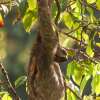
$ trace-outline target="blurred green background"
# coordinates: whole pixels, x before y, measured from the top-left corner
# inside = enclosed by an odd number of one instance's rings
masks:
[[[29,57],[31,48],[33,43],[32,42],[34,39],[34,34],[35,36],[34,32],[31,34],[30,34],[26,32],[25,31],[25,30],[21,21],[16,22],[18,23],[13,23],[15,16],[16,16],[14,10],[12,12],[11,10],[7,16],[6,16],[4,20],[5,22],[5,26],[2,28],[0,28],[0,60],[2,61],[8,72],[9,78],[10,76],[11,81],[13,84],[14,85],[15,80],[19,77],[25,75],[26,75],[27,72],[26,71],[28,64]],[[25,85],[26,84],[22,85],[18,88],[17,89],[18,94],[22,97],[22,100],[26,100]]]

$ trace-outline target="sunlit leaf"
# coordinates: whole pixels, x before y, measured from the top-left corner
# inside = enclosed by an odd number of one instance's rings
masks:
[[[96,3],[97,9],[100,10],[100,0],[97,0]]]
[[[76,100],[76,96],[69,90],[67,90],[67,99],[70,100]]]
[[[96,64],[93,70],[93,77],[97,76],[95,75],[100,75],[100,63]]]
[[[81,6],[79,2],[79,0],[77,0],[76,7],[74,9],[73,15],[79,19],[83,18],[82,17],[81,14],[82,16],[81,11]],[[82,8],[82,13],[84,9],[85,8]]]
[[[96,2],[96,0],[87,0],[87,3],[91,4]]]
[[[80,94],[82,95],[84,89],[86,84],[90,77],[89,75],[85,75],[87,76],[83,76],[85,77],[83,78],[81,83],[80,86]]]
[[[57,13],[57,8],[55,3],[53,3],[52,6],[52,16],[55,17]]]
[[[96,100],[100,100],[100,96],[98,96],[97,95]]]
[[[73,61],[69,63],[67,67],[67,75],[68,77],[72,76],[72,77],[76,84],[77,83],[79,86],[81,81],[82,77],[83,72],[82,74],[83,71],[80,66],[76,61]]]
[[[73,21],[70,14],[66,12],[64,12],[63,15],[63,19],[65,23],[66,26],[71,29],[71,28],[73,25]]]
[[[96,46],[100,47],[100,43],[96,43]]]
[[[30,32],[30,28],[33,23],[36,19],[37,11],[37,1],[35,0],[28,0],[28,7],[24,17],[23,16],[23,21],[25,29],[27,32]]]
[[[37,1],[35,0],[27,0],[28,2],[28,3],[29,8],[27,9],[34,11],[32,10],[36,9],[37,5]]]
[[[4,94],[2,98],[2,100],[11,100],[13,99],[9,96],[8,92],[7,94]]]
[[[87,11],[88,11],[90,15],[93,15],[94,13],[93,9],[89,7],[87,7]]]
[[[75,4],[74,2],[71,6],[72,9],[75,9],[77,6],[77,1]]]
[[[94,100],[93,97],[94,96],[84,96],[83,100]]]
[[[95,56],[94,55],[93,49],[91,47],[91,42],[89,40],[89,43],[86,49],[86,53],[91,57]]]
[[[91,23],[92,21],[92,24],[95,20],[94,12],[93,8],[89,7],[87,7],[87,11],[89,12],[89,19]]]
[[[82,6],[81,5],[80,1],[78,0],[76,0],[76,6],[81,9]]]
[[[72,75],[74,82],[75,80],[75,84],[76,82],[79,86],[82,78],[82,73],[83,75],[82,71],[83,72],[79,64],[78,63],[74,61],[74,68],[73,77]]]
[[[1,93],[0,91],[0,95],[2,98],[4,94],[8,94],[8,92],[6,91],[2,91]]]
[[[97,71],[100,71],[100,62],[95,66],[97,67]]]
[[[70,51],[67,52],[69,56],[74,56],[75,54],[75,52],[70,50]]]
[[[27,78],[26,76],[22,76],[18,78],[15,82],[15,87],[18,88],[18,87],[26,82]]]
[[[71,61],[68,65],[66,70],[68,70],[66,72],[68,77],[70,77],[70,74],[71,76],[74,71],[73,61],[72,63]]]
[[[100,94],[100,75],[96,75],[93,79],[92,84],[92,92],[98,94],[96,95]]]
[[[89,36],[84,32],[82,33],[83,39],[84,39],[87,44],[89,40]]]
[[[77,30],[76,35],[76,36],[80,41],[81,37],[81,30],[79,30],[81,29]]]
[[[85,62],[85,67],[84,65],[85,69],[85,75],[93,75],[94,68],[94,64],[89,61]]]
[[[30,30],[31,26],[36,19],[34,14],[34,10],[33,12],[31,11],[27,11],[29,12],[26,12],[25,16],[23,18],[23,23],[26,31],[29,32],[30,32]]]

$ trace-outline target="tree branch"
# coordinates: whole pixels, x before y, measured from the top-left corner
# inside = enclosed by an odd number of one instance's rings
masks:
[[[98,63],[95,59],[88,56],[85,52],[81,51],[77,52],[79,53],[88,59],[92,62],[96,64]],[[63,48],[68,51],[72,51],[76,53],[77,51],[75,49],[69,48]]]
[[[20,100],[19,95],[18,97],[15,89],[11,83],[8,75],[6,70],[2,64],[0,62],[0,68],[2,72],[2,74],[3,74],[5,78],[9,88],[12,95],[14,99],[15,100]]]
[[[65,82],[65,88],[70,90],[79,100],[82,100],[82,98],[77,95]]]
[[[2,5],[8,4],[11,2],[9,1],[7,2],[0,2],[0,5],[4,4]]]
[[[66,35],[74,40],[78,42],[81,42],[81,40],[80,40],[75,37],[69,34],[75,31],[81,27],[77,27],[77,28],[69,32],[68,33],[63,31],[59,30],[58,31],[64,34],[65,35]],[[86,43],[82,42],[82,44],[87,45]]]
[[[60,16],[61,10],[59,0],[55,0],[57,7],[58,11],[55,19],[55,23],[57,26],[58,22]]]

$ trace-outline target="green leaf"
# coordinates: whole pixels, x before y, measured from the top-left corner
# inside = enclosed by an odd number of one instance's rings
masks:
[[[84,39],[87,44],[89,40],[89,36],[84,32],[82,33],[83,39]]]
[[[82,7],[80,1],[81,0],[76,0],[76,7],[80,8],[81,10]]]
[[[3,95],[2,100],[12,100],[12,99],[9,95],[8,93],[7,93]]]
[[[0,95],[2,98],[4,94],[8,94],[8,92],[6,91],[2,91],[1,93],[0,91]]]
[[[85,70],[85,75],[93,75],[93,73],[95,66],[94,68],[94,63],[91,63],[91,61],[88,61],[84,62],[85,66],[84,64]]]
[[[72,75],[74,71],[75,64],[73,60],[72,62],[70,62],[67,66],[67,67],[66,71],[67,69],[66,73],[68,74],[66,74],[69,78],[71,74]]]
[[[100,49],[100,43],[96,43],[96,47],[97,45]]]
[[[94,12],[93,8],[89,7],[87,7],[87,11],[89,12],[90,15],[89,16],[90,23],[91,21],[93,23],[95,20]]]
[[[83,71],[79,64],[76,62],[74,62],[75,67],[74,65],[74,71],[72,76],[74,81],[75,81],[75,84],[76,82],[79,86],[82,78],[82,76],[83,72],[82,74]]]
[[[89,7],[87,7],[87,11],[88,11],[90,15],[93,15],[94,13],[93,9]]]
[[[69,90],[67,90],[67,99],[70,100],[76,100],[76,96]]]
[[[32,10],[36,9],[37,5],[37,1],[35,0],[28,0],[28,4],[29,8],[27,9],[34,11]]]
[[[93,74],[92,72],[93,77],[95,77],[97,73],[99,64],[96,64],[95,67],[93,65]]]
[[[26,32],[30,32],[30,29],[33,24],[36,20],[37,14],[37,1],[35,0],[29,0],[27,1],[28,3],[28,7],[23,18],[23,22]]]
[[[91,4],[96,2],[96,0],[87,0],[87,3]]]
[[[85,75],[87,76],[83,76],[85,77],[83,78],[81,83],[80,86],[80,94],[82,95],[84,89],[86,84],[88,81],[90,77],[90,75]]]
[[[89,41],[89,43],[86,49],[86,53],[91,57],[95,56],[94,55],[93,49],[91,47],[91,41]]]
[[[66,74],[67,72],[66,77],[67,75],[70,79],[70,75],[71,75],[73,70],[72,69],[72,63],[69,63],[67,67],[67,69]]]
[[[81,14],[82,16],[81,11],[81,6],[79,0],[77,0],[77,1],[74,7],[75,7],[74,10],[73,14],[76,18],[81,19],[82,18]],[[82,13],[84,10],[84,8],[82,8]]]
[[[83,100],[95,100],[92,98],[94,97],[90,95],[89,96],[85,96],[84,95]],[[97,99],[96,98],[96,100],[97,100]]]
[[[92,83],[92,92],[98,94],[96,95],[100,94],[100,75],[97,75],[93,78]]]
[[[100,9],[100,0],[97,0],[96,2],[96,6],[99,11]]]
[[[22,76],[18,78],[15,82],[15,87],[18,88],[18,87],[26,82],[27,78],[26,76]]]
[[[83,71],[79,64],[75,61],[73,61],[69,63],[67,67],[67,75],[70,79],[70,76],[72,76],[74,81],[75,81],[75,84],[76,82],[79,86],[82,78],[82,76],[83,72],[82,74]]]
[[[97,71],[99,71],[100,73],[100,62],[96,65],[97,67]]]
[[[63,19],[66,26],[70,29],[71,29],[73,25],[73,21],[71,16],[68,12],[64,12],[63,15]]]
[[[67,52],[69,56],[74,56],[75,55],[75,51],[73,51],[71,50]]]
[[[78,29],[75,33],[75,34],[77,38],[77,39],[81,40],[81,29]]]
[[[57,13],[57,8],[55,3],[53,3],[52,6],[52,16],[55,17]]]
[[[30,32],[31,25],[33,25],[33,21],[34,23],[36,19],[35,14],[35,12],[33,11],[27,11],[24,17],[23,18],[23,22],[26,32]]]

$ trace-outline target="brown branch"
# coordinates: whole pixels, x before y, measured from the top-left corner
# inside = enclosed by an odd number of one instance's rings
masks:
[[[62,33],[75,40],[76,41],[81,43],[85,45],[86,47],[87,44],[82,41],[71,35],[69,34],[74,32],[77,31],[80,27],[84,28],[85,27],[89,27],[87,26],[91,24],[92,23],[88,23],[88,24],[84,26],[80,25],[76,28],[68,32],[63,31],[55,25],[53,24],[55,28],[57,31]],[[83,33],[83,30],[82,31]]]
[[[77,30],[81,27],[80,25],[76,28],[72,30],[69,32],[65,32],[60,29],[54,24],[53,24],[57,32],[61,32],[62,33],[75,40],[79,42],[81,42],[81,40],[80,40],[75,37],[71,35],[68,35],[71,33]],[[87,45],[86,43],[82,42],[82,44]],[[58,35],[58,34],[57,33],[57,35]]]
[[[65,10],[67,11],[67,10],[71,5],[75,4],[75,1],[72,2],[72,1],[67,5]]]
[[[85,52],[81,51],[78,52],[79,53],[88,59],[92,62],[96,64],[98,63],[95,59],[88,56]],[[76,52],[78,51],[77,50],[70,48],[63,48],[68,51],[72,51]]]
[[[58,12],[55,19],[55,23],[57,26],[58,22],[60,16],[61,10],[59,0],[55,0],[57,6]]]
[[[79,53],[83,55],[83,56],[87,58],[92,62],[96,64],[98,63],[98,62],[94,60],[94,59],[90,57],[85,53],[81,51]]]
[[[2,5],[8,4],[11,2],[9,1],[7,2],[0,2],[0,5],[4,4]]]
[[[78,27],[68,32],[65,32],[61,31],[62,33],[69,34],[74,32],[78,30],[81,26],[79,25]]]
[[[65,86],[65,88],[70,90],[79,100],[82,100],[82,98],[75,93],[67,84],[64,80]]]
[[[76,30],[72,31],[74,30],[71,31],[67,33],[68,32],[59,31],[62,33],[66,35],[74,40],[78,42],[80,42],[82,41],[73,36],[68,33],[71,33],[75,31]],[[82,44],[87,45],[86,43],[82,42]]]
[[[76,0],[71,0],[73,1],[67,2],[67,4],[64,10],[63,9],[63,13],[65,11],[66,13],[66,11],[70,13],[73,12],[73,8],[71,6],[75,4],[76,2]]]
[[[3,85],[7,83],[8,82],[0,80],[0,85]]]
[[[3,74],[5,78],[9,88],[11,92],[13,97],[14,97],[14,100],[20,100],[19,96],[17,96],[16,91],[12,84],[11,83],[7,72],[3,65],[0,63],[0,68],[2,72],[2,74]]]

